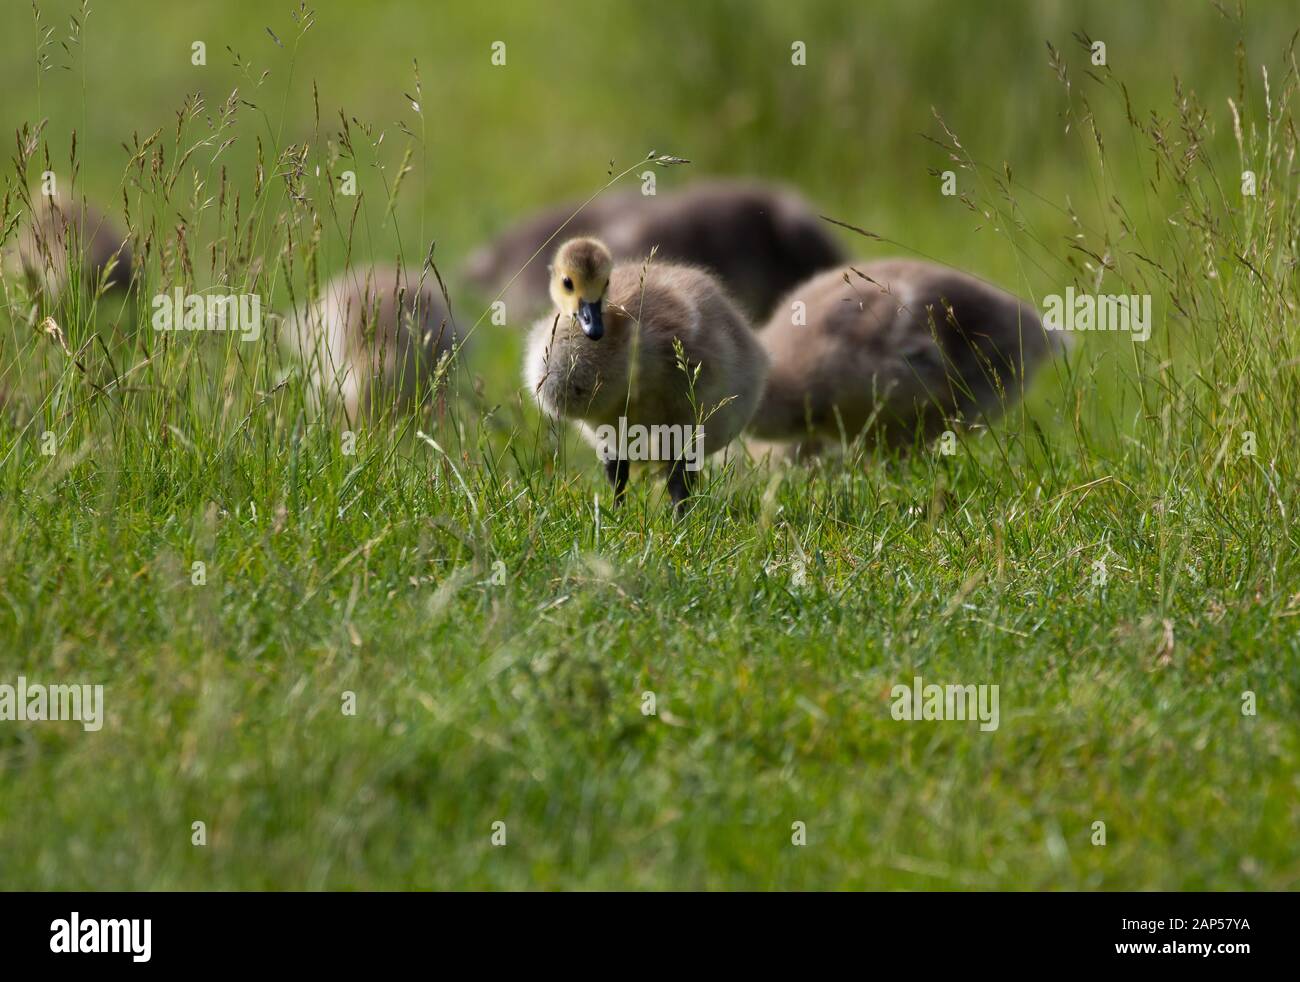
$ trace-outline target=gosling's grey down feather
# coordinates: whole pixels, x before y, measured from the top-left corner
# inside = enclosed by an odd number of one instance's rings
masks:
[[[781,302],[758,337],[772,362],[767,387],[747,432],[762,441],[806,441],[806,448],[840,440],[841,430],[851,440],[867,429],[869,439],[896,446],[934,438],[954,419],[992,418],[1021,396],[1035,369],[1062,345],[1045,330],[1035,309],[1008,293],[967,274],[934,264],[904,259],[891,259],[831,269],[794,289]],[[795,304],[805,304],[806,323],[799,324]]]
[[[32,199],[33,212],[6,254],[5,261],[7,272],[24,276],[32,288],[55,300],[64,294],[70,283],[69,259],[87,286],[96,287],[104,277],[108,288],[128,288],[131,282],[133,257],[128,237],[115,222],[83,199],[75,199],[63,194],[55,196],[37,196]]]
[[[453,350],[456,338],[452,320],[430,274],[422,284],[418,272],[383,265],[368,269],[344,270],[325,286],[319,298],[292,316],[287,334],[294,353],[305,363],[309,380],[308,393],[316,406],[323,400],[340,402],[350,419],[362,413],[375,415],[388,406],[398,407],[429,399],[437,362]]]
[[[616,427],[623,416],[629,426],[695,426],[704,413],[703,454],[713,454],[737,437],[757,405],[767,370],[767,359],[741,312],[718,281],[703,269],[651,262],[648,267],[628,263],[614,266],[605,300],[605,335],[596,342],[586,336],[572,317],[554,312],[536,323],[530,336],[523,379],[545,413],[574,421],[587,441],[601,454],[604,449],[596,432],[603,424]],[[690,378],[678,365],[673,340],[680,341],[688,366],[700,368],[692,390]]]
[[[639,191],[606,192],[585,207],[562,231],[555,242],[588,234],[604,241],[617,261],[640,262],[657,246],[656,260],[702,267],[718,276],[751,319],[766,318],[777,298],[812,274],[843,262],[846,256],[828,229],[797,192],[765,182],[718,179],[694,182],[678,190],[643,196]],[[532,313],[546,301],[549,247],[525,268],[530,258],[582,203],[575,201],[549,208],[522,221],[470,256],[464,275],[482,291],[496,295],[517,271],[524,269],[505,296],[508,310]]]

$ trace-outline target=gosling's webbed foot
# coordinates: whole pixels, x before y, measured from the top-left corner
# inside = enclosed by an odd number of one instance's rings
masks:
[[[693,481],[693,472],[687,469],[683,461],[679,460],[671,464],[667,473],[667,487],[674,505],[675,512],[678,517],[683,516],[689,508]]]
[[[630,473],[630,460],[613,459],[605,462],[605,470],[606,476],[614,490],[614,503],[618,504],[625,495]]]

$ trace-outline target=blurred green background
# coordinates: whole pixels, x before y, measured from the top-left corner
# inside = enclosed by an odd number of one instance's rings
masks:
[[[1232,48],[1240,25],[1250,64],[1275,62],[1297,21],[1295,7],[1280,3],[1223,12],[1207,2],[957,4],[922,0],[888,3],[685,2],[439,4],[321,0],[313,4],[315,27],[298,43],[292,0],[162,4],[140,0],[91,3],[79,46],[63,47],[78,2],[41,2],[41,21],[55,33],[42,48],[30,6],[7,3],[0,38],[0,132],[46,116],[56,171],[64,172],[71,131],[78,132],[84,189],[95,199],[119,203],[129,136],[173,129],[185,95],[201,92],[210,116],[234,89],[266,115],[242,105],[238,140],[221,156],[236,186],[251,186],[255,139],[318,146],[339,131],[339,110],[385,135],[374,153],[359,147],[365,249],[390,259],[399,243],[436,240],[443,268],[529,208],[590,191],[652,149],[689,157],[692,166],[658,172],[662,188],[700,174],[751,174],[792,182],[825,211],[939,259],[1027,289],[1014,248],[956,200],[940,196],[934,170],[947,167],[943,151],[924,137],[942,133],[931,111],[938,111],[974,158],[998,168],[1008,161],[1016,180],[1053,202],[1086,209],[1097,203],[1079,142],[1088,136],[1065,126],[1066,90],[1049,67],[1047,41],[1080,62],[1076,31],[1107,43],[1108,65],[1122,78],[1136,106],[1171,102],[1174,76],[1193,80],[1200,91],[1231,92],[1238,88]],[[383,222],[384,175],[391,181],[408,146],[414,151],[393,222]],[[1118,180],[1142,179],[1133,160],[1120,155]],[[423,85],[421,114],[411,108],[417,61]],[[807,66],[791,65],[792,42],[806,43]],[[194,41],[206,43],[206,67],[190,64]],[[898,250],[856,239],[864,255]],[[495,41],[506,43],[506,65],[490,61]]]

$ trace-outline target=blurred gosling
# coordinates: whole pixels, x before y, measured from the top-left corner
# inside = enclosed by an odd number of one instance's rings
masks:
[[[41,293],[53,304],[66,294],[75,272],[86,287],[97,292],[99,287],[128,289],[131,284],[133,256],[128,237],[115,222],[83,199],[74,199],[66,195],[42,196],[33,198],[33,212],[6,253],[4,263],[7,276],[22,276],[34,293]]]
[[[772,363],[766,390],[747,432],[760,441],[798,441],[797,451],[814,452],[822,445],[865,434],[869,441],[896,447],[933,439],[957,420],[991,419],[1019,399],[1037,367],[1061,347],[1056,336],[1047,334],[1034,307],[970,275],[934,264],[901,258],[843,267],[820,274],[787,295],[758,336]]]
[[[640,262],[657,246],[660,261],[699,266],[717,275],[752,320],[766,319],[778,297],[818,271],[839,265],[847,258],[825,224],[796,192],[780,186],[757,181],[707,180],[686,185],[683,189],[646,196],[637,191],[606,192],[589,204],[563,229],[562,237],[592,236],[604,242],[617,261]],[[522,269],[504,298],[509,310],[530,314],[545,302],[550,276],[541,256],[529,263],[530,259],[582,203],[567,202],[524,219],[472,255],[465,268],[466,277],[483,292],[495,295]]]
[[[340,403],[349,419],[378,415],[387,407],[400,408],[427,401],[432,394],[438,363],[456,348],[456,332],[446,305],[435,289],[431,274],[422,283],[418,274],[395,266],[382,265],[365,270],[345,270],[326,285],[318,299],[297,313],[289,321],[288,342],[308,369],[308,392],[314,409],[326,401]]]
[[[556,253],[549,288],[556,311],[536,324],[530,336],[524,371],[525,381],[546,414],[575,421],[584,438],[598,451],[618,502],[626,489],[632,457],[642,461],[655,442],[629,453],[623,433],[676,433],[681,440],[672,455],[652,451],[647,456],[664,464],[668,489],[678,514],[683,511],[702,458],[726,447],[741,431],[757,405],[767,371],[767,359],[740,311],[717,280],[702,269],[656,262],[615,264],[609,249],[597,239],[581,238],[566,242]],[[679,364],[678,343],[687,368]]]

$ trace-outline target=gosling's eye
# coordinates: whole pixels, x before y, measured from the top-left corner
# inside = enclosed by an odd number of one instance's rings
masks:
[[[573,283],[570,277],[564,277],[562,284],[565,290],[569,292],[573,292]]]

